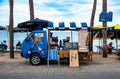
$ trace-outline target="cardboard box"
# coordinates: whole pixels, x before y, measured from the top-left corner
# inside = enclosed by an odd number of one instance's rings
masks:
[[[69,57],[70,55],[69,59],[70,58],[69,62],[70,62],[69,66],[72,67],[79,67],[79,63],[78,54],[78,50],[70,50],[69,55],[70,53]]]

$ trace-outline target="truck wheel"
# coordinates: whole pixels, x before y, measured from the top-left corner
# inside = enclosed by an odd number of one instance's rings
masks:
[[[40,56],[37,54],[32,54],[30,57],[30,63],[33,65],[37,65],[41,64],[42,60]]]

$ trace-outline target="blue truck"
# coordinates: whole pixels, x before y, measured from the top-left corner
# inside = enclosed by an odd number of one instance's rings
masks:
[[[59,46],[58,44],[58,38],[54,37],[52,37],[51,32],[53,30],[49,30],[49,29],[47,30],[35,30],[30,33],[24,40],[21,45],[21,56],[25,58],[29,59],[30,63],[33,65],[37,65],[42,64],[44,60],[46,60],[49,56],[50,50],[57,50],[57,54],[58,54],[60,59],[67,59],[68,63],[69,61],[69,50],[73,49],[78,50],[78,47],[76,43],[75,43],[74,47],[71,47],[71,43],[70,43],[68,38],[65,40],[63,40],[64,43],[62,44],[67,43],[65,44],[69,47],[68,48],[64,47],[63,46],[61,51],[61,42]],[[51,37],[53,42],[54,40],[54,42],[55,43],[51,42]],[[55,53],[54,57],[57,56]],[[74,48],[75,47],[77,48]]]
[[[25,58],[29,58],[31,64],[34,65],[38,65],[42,63],[45,58],[46,60],[48,53],[48,47],[47,34],[45,30],[35,30],[31,32],[25,39],[22,43],[21,48],[21,52],[22,50],[21,55],[21,56]]]

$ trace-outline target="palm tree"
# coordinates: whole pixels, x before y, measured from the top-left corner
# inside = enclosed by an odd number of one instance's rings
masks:
[[[103,57],[107,57],[107,32],[104,28],[103,31]],[[103,12],[107,12],[107,0],[103,0],[102,8]],[[103,22],[103,27],[106,28],[107,26],[107,21]]]
[[[94,21],[96,10],[97,0],[94,0],[92,12],[91,16],[90,25],[91,29],[94,25]],[[93,51],[93,42],[92,31],[90,31],[90,37],[89,35],[90,39],[89,37],[90,43],[90,49],[88,50]]]
[[[29,0],[29,4],[30,14],[30,19],[33,20],[34,18],[34,9],[33,0]]]
[[[14,39],[12,38],[14,38],[13,29],[13,10],[14,0],[9,0],[10,5],[10,9],[9,22],[10,35],[10,58],[14,58],[14,48],[13,43]]]

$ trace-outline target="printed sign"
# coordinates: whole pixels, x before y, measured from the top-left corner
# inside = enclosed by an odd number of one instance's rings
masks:
[[[101,12],[100,16],[99,17],[99,21],[102,22],[112,22],[113,14],[113,12]]]
[[[70,56],[69,54],[70,58],[70,62],[69,66],[72,67],[79,67],[79,62],[78,55],[78,51],[76,50],[70,50]]]

